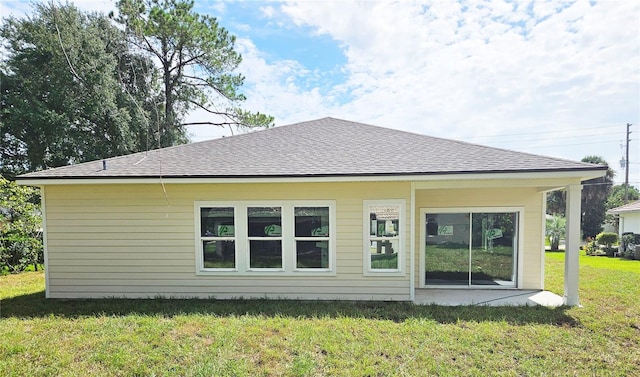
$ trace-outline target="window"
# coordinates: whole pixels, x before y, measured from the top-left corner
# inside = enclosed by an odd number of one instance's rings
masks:
[[[521,225],[521,210],[508,208],[500,209],[478,208],[466,211],[459,209],[444,209],[422,210],[422,255],[424,273],[422,286],[509,287],[517,286],[517,262]]]
[[[200,229],[201,243],[203,254],[203,267],[215,269],[235,269],[236,267],[235,217],[233,207],[211,207],[211,208],[200,208]]]
[[[391,200],[389,201],[365,201],[364,208],[365,238],[364,263],[365,267],[365,274],[370,272],[375,273],[402,273],[404,269],[404,252],[402,242],[402,233],[404,230],[404,201],[400,200]]]
[[[281,201],[277,202],[195,202],[196,224],[196,274],[202,274],[304,274],[335,274],[335,201]]]
[[[295,207],[294,211],[295,223],[295,251],[296,269],[325,269],[329,268],[329,246],[330,242],[329,207]]]
[[[250,207],[247,209],[248,219],[249,263],[249,269],[265,268],[269,269],[282,269],[283,265],[282,250],[282,211],[281,207]]]

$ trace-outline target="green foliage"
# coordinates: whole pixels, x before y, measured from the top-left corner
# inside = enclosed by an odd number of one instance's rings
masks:
[[[607,169],[605,176],[589,180],[583,182],[582,199],[581,205],[582,211],[581,227],[584,237],[593,237],[602,231],[602,226],[605,220],[606,210],[605,206],[612,185],[614,173],[611,169]],[[602,158],[597,156],[587,156],[580,161],[600,165],[608,165],[606,161]]]
[[[559,249],[559,243],[562,238],[565,237],[566,231],[566,220],[563,216],[555,215],[550,219],[546,219],[546,234],[549,238],[551,250],[556,251]]]
[[[640,236],[636,234],[631,233],[627,233],[622,236],[621,242],[621,255],[626,258],[631,259],[636,259],[636,253],[635,249],[640,245],[636,242]]]
[[[555,190],[547,194],[547,204],[546,202],[547,210],[547,214],[554,215],[565,216],[566,206],[566,192],[563,190]]]
[[[591,256],[601,255],[600,249],[596,241],[591,241],[587,243],[585,247],[585,251],[586,255]]]
[[[1,69],[0,154],[0,171],[10,177],[20,173],[130,153],[148,148],[149,124],[154,110],[154,94],[150,82],[155,69],[149,60],[129,52],[123,33],[111,24],[105,16],[82,13],[72,5],[50,5],[42,3],[34,5],[34,13],[28,18],[6,18],[0,30],[6,52],[4,64]]]
[[[609,207],[610,192],[615,192],[611,190],[613,181],[614,173],[611,169],[607,169],[607,171],[603,177],[588,180],[583,182],[581,206],[582,210],[581,223],[581,228],[584,238],[593,237],[601,231],[606,218],[606,210],[614,207]],[[565,216],[566,206],[566,192],[563,190],[558,190],[547,193],[547,213],[553,215],[558,215]],[[602,158],[597,156],[587,156],[580,161],[600,165],[608,165],[606,161]]]
[[[606,210],[608,210],[622,206],[625,204],[624,198],[625,194],[625,188],[624,184],[620,184],[612,187],[609,195],[606,202],[605,206]],[[640,198],[640,191],[635,187],[630,185],[628,188],[628,196],[629,202],[639,200]],[[619,224],[617,216],[608,214],[606,216],[606,222],[618,229]]]
[[[71,4],[36,3],[29,18],[4,18],[0,31],[5,52],[0,74],[0,173],[9,178],[22,173],[188,142],[182,119],[192,109],[206,109],[213,120],[201,124],[232,125],[249,128],[272,126],[273,118],[264,114],[245,111],[237,105],[246,98],[239,90],[245,78],[234,72],[242,58],[234,49],[235,39],[212,18],[194,13],[192,1],[124,0],[118,4],[120,12],[119,19],[126,30],[114,26],[109,18],[101,14],[81,12]]]
[[[618,241],[618,236],[616,233],[610,232],[600,232],[596,237],[596,241],[601,245],[610,246],[617,243]]]
[[[15,273],[26,270],[31,263],[36,270],[38,263],[43,263],[43,252],[41,226],[41,220],[39,208],[39,191],[33,188],[20,186],[7,180],[0,176],[0,274],[8,272]]]
[[[163,114],[160,131],[162,145],[170,145],[185,132],[181,126],[196,124],[221,126],[268,127],[273,124],[273,117],[258,113],[251,113],[240,108],[238,104],[247,98],[239,91],[244,81],[244,76],[234,72],[242,60],[241,55],[235,51],[235,37],[229,34],[227,30],[219,26],[215,18],[205,15],[201,15],[193,11],[194,1],[178,0],[121,0],[117,2],[119,14],[116,20],[123,25],[131,43],[156,61],[161,66]],[[211,114],[211,119],[204,122],[183,123],[184,116],[190,109],[201,109]]]
[[[624,201],[625,185],[623,184],[612,186],[611,190],[606,202],[606,210],[622,206],[626,203]],[[629,201],[634,201],[640,199],[640,191],[634,186],[630,185],[628,189],[628,197]]]
[[[611,254],[613,250],[612,245],[616,244],[618,241],[618,236],[616,233],[610,232],[600,232],[596,237],[596,241],[599,245],[603,245],[604,246],[607,253],[607,254]]]

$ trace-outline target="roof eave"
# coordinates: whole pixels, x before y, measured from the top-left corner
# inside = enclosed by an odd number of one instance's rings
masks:
[[[56,176],[36,177],[22,176],[16,177],[16,181],[22,185],[36,186],[70,184],[149,183],[163,182],[168,183],[229,183],[314,181],[386,181],[390,180],[413,181],[421,181],[460,179],[501,179],[542,178],[567,178],[585,180],[602,177],[607,168],[590,168],[581,169],[534,169],[510,171],[493,170],[489,171],[420,172],[400,173],[369,173],[335,174],[257,175],[203,175],[125,176]]]

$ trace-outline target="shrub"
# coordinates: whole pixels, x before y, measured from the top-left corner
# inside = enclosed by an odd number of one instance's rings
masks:
[[[618,242],[618,234],[611,232],[600,232],[596,237],[596,241],[599,245],[603,245],[608,255],[613,256],[614,248],[613,250],[612,245]]]
[[[584,249],[585,249],[585,251],[586,255],[593,256],[598,255],[599,253],[599,249],[597,245],[596,241],[590,241],[592,242],[588,242]]]
[[[637,244],[636,239],[637,235],[631,233],[627,233],[622,235],[621,246],[620,250],[623,257],[630,259],[635,259],[635,248]]]
[[[616,233],[610,232],[600,232],[596,237],[596,241],[598,244],[606,246],[606,247],[610,247],[614,244],[618,242],[618,236]]]

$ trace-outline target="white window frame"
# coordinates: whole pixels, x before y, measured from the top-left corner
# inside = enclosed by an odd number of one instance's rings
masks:
[[[504,289],[517,289],[523,286],[523,267],[525,223],[525,211],[524,207],[504,206],[506,207],[449,207],[427,208],[420,208],[420,219],[419,223],[420,229],[420,243],[416,250],[419,254],[419,288],[450,289],[493,289],[497,290]],[[426,215],[430,213],[507,213],[509,212],[518,213],[517,245],[518,249],[516,254],[515,269],[516,276],[515,277],[514,285],[500,286],[481,286],[477,285],[473,286],[465,285],[429,285],[425,284],[425,259],[424,246],[426,242]]]
[[[245,225],[247,230],[246,238],[246,271],[272,271],[277,272],[285,270],[285,244],[283,235],[285,234],[285,229],[288,230],[284,223],[284,218],[285,212],[283,206],[279,205],[250,205],[245,207],[246,215],[244,221],[246,221]],[[248,208],[280,208],[280,220],[282,229],[281,236],[277,237],[273,236],[248,236]],[[269,267],[265,268],[255,267],[251,267],[251,249],[250,245],[251,241],[280,241],[281,245],[281,267]]]
[[[407,232],[406,211],[406,199],[389,199],[387,200],[367,200],[363,201],[363,276],[404,276],[406,273],[406,253],[405,240]],[[398,269],[371,269],[371,257],[370,244],[371,240],[370,231],[370,206],[399,206],[399,222],[398,226],[400,230],[397,237],[374,237],[380,239],[397,239],[398,243]]]
[[[335,242],[331,240],[331,239],[335,230],[332,231],[331,228],[336,220],[332,220],[331,215],[331,207],[324,205],[309,206],[305,205],[293,205],[293,254],[294,258],[293,263],[293,267],[294,271],[331,271],[331,245]],[[313,237],[301,236],[299,237],[295,235],[295,208],[313,208],[315,207],[325,207],[329,209],[329,236],[317,237]],[[297,268],[297,255],[298,257],[297,248],[297,241],[311,241],[320,242],[327,241],[329,246],[329,266],[326,268]]]
[[[238,256],[237,229],[235,225],[236,217],[237,217],[236,208],[232,205],[228,205],[224,206],[220,205],[212,205],[210,206],[202,206],[196,209],[197,232],[196,236],[198,237],[197,245],[196,249],[200,251],[199,269],[209,271],[237,271],[239,259]],[[234,236],[202,236],[201,221],[201,208],[232,208],[234,216]],[[234,248],[235,268],[204,268],[203,242],[204,241],[234,241]]]
[[[195,271],[196,275],[239,276],[336,276],[336,202],[332,200],[283,200],[279,201],[194,201]],[[282,268],[271,269],[259,268],[250,268],[249,259],[248,214],[246,210],[250,207],[282,207],[282,245],[283,263]],[[222,269],[204,268],[204,259],[201,241],[205,240],[201,235],[200,209],[211,207],[229,207],[234,208],[235,243],[236,269]],[[296,240],[307,240],[295,236],[295,207],[329,207],[329,237],[313,237],[313,240],[322,241],[329,240],[329,268],[296,268]],[[277,240],[279,237],[268,237],[269,240]]]

